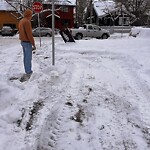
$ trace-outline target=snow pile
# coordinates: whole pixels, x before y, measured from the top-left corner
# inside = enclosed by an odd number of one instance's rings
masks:
[[[141,38],[150,38],[150,28],[136,27],[134,27],[131,29],[130,36]]]

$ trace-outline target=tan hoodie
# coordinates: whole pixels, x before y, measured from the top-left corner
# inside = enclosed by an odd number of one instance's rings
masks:
[[[24,13],[24,18],[20,20],[19,24],[18,28],[19,26],[19,39],[22,41],[28,41],[34,46],[35,46],[35,42],[32,34],[32,28],[31,24],[32,12],[30,9],[26,9]]]

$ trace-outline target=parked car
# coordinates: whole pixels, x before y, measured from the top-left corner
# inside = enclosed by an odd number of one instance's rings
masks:
[[[4,36],[13,36],[15,34],[15,30],[13,29],[9,26],[3,26],[1,30],[1,35]]]
[[[78,40],[83,38],[84,37],[91,37],[96,38],[107,39],[110,35],[109,31],[104,29],[101,29],[99,26],[91,24],[84,24],[83,26],[78,28],[79,29],[71,29],[72,36],[76,39]]]
[[[33,36],[38,37],[38,36],[42,36],[51,37],[52,35],[52,29],[50,28],[43,27],[39,27],[34,29],[33,28],[32,34],[33,32]]]

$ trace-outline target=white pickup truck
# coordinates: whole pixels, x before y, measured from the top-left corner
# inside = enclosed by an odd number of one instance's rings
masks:
[[[91,24],[84,24],[83,26],[78,28],[79,29],[71,29],[72,36],[76,39],[78,40],[83,38],[84,37],[91,37],[96,38],[107,39],[110,35],[109,31],[104,29],[101,29],[99,26]]]

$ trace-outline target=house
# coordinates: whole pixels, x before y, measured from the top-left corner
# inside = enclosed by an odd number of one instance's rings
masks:
[[[55,13],[54,11],[55,19],[55,28],[62,29],[65,27],[69,27],[70,28],[74,27],[74,12],[75,4],[69,2],[65,0],[60,0],[62,1],[56,1],[55,4]],[[50,2],[42,2],[43,6],[42,19],[42,26],[46,26],[51,28],[52,26],[52,3]]]
[[[74,27],[74,12],[75,4],[65,0],[58,0],[60,1],[55,1],[55,28],[62,29],[67,26],[67,27],[71,28]],[[6,2],[4,1],[0,1],[0,30],[3,26],[7,25],[17,29],[20,18],[20,14],[16,11],[19,10],[20,10],[19,5],[15,5],[15,2],[11,2],[13,6],[15,6],[18,9],[16,10],[13,7]],[[41,26],[50,27],[51,29],[52,25],[52,2],[49,2],[46,1],[42,2],[43,6],[43,10],[40,14],[40,22]],[[32,24],[34,28],[35,27],[39,25],[38,24],[37,14],[35,14],[32,20]]]
[[[17,18],[20,16],[13,7],[11,7],[8,3],[4,1],[0,1],[0,29],[4,26],[11,26],[13,28],[17,28],[18,26],[19,20]]]
[[[128,26],[132,24],[135,20],[135,16],[127,11],[122,5],[117,5],[114,1],[110,0],[106,1],[103,1],[99,0],[101,1],[96,1],[92,3],[92,5],[88,6],[91,8],[88,8],[86,13],[85,14],[85,19],[87,23],[92,23],[96,24],[100,26]]]

